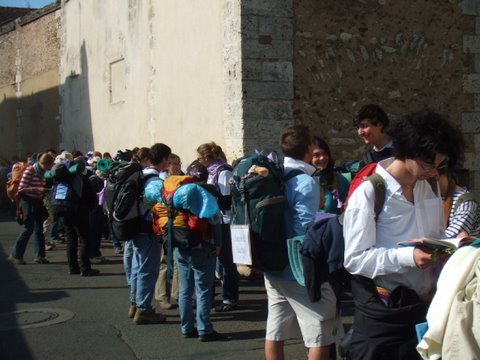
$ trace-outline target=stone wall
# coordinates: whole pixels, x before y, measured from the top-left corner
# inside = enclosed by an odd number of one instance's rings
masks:
[[[473,105],[465,109],[462,114],[461,127],[464,134],[468,140],[468,146],[465,158],[465,167],[471,171],[470,182],[475,185],[475,191],[478,199],[480,196],[480,1],[476,0],[463,1],[462,8],[462,13],[470,25],[463,35],[463,50],[469,60],[473,59],[473,66],[469,67],[469,72],[463,76],[464,81],[463,92],[469,96],[473,96]]]
[[[23,156],[27,152],[37,152],[50,147],[57,148],[60,142],[59,125],[59,110],[60,104],[58,71],[60,60],[59,52],[60,44],[58,35],[60,23],[59,14],[56,7],[49,7],[48,11],[36,13],[36,17],[27,21],[23,18],[17,20],[16,25],[11,31],[1,32],[0,39],[0,111],[2,120],[0,124],[0,155],[9,158],[14,155]],[[8,29],[12,28],[10,23]]]
[[[293,53],[293,44],[292,40],[293,32],[293,0],[277,0],[265,1],[245,0],[241,2],[242,40],[242,73],[243,115],[244,127],[243,148],[244,152],[252,152],[255,148],[268,149],[278,149],[279,137],[282,129],[293,124],[293,113],[292,109],[294,72],[292,63]]]
[[[326,138],[331,145],[335,158],[340,161],[359,158],[364,151],[364,146],[352,124],[353,113],[361,106],[368,103],[377,103],[383,107],[393,120],[407,112],[428,107],[448,117],[464,131],[468,146],[465,165],[471,171],[479,168],[470,159],[474,154],[474,147],[478,148],[479,118],[474,107],[472,92],[477,93],[477,73],[473,73],[473,60],[469,52],[477,51],[479,41],[475,31],[478,1],[416,0],[407,1],[363,0],[299,0],[294,2],[294,57],[293,64],[295,88],[294,111],[295,121],[309,125],[317,135]]]

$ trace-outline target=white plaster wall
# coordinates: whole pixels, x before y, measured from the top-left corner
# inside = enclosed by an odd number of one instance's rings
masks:
[[[224,147],[223,112],[223,0],[69,0],[63,7],[63,34],[61,74],[62,85],[62,147],[114,152],[118,149],[132,148],[136,146],[149,146],[155,142],[163,142],[171,146],[173,151],[182,157],[184,164],[196,158],[195,149],[200,143],[214,140]],[[125,86],[124,101],[110,103],[110,64],[121,59],[125,61]]]

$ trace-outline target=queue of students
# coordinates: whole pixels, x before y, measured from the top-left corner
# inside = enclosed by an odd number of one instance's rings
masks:
[[[376,171],[385,184],[385,202],[378,216],[374,211],[374,190],[371,182],[363,182],[347,200],[349,178],[335,169],[333,156],[326,141],[312,135],[307,126],[297,125],[285,129],[281,135],[280,146],[283,153],[285,174],[300,170],[300,175],[290,178],[285,185],[286,206],[283,220],[289,237],[303,235],[314,222],[318,212],[344,213],[343,232],[345,244],[344,267],[351,275],[355,312],[352,337],[348,349],[349,359],[418,359],[415,325],[424,321],[434,294],[439,272],[437,261],[447,262],[448,256],[420,246],[400,247],[399,242],[427,237],[439,238],[478,234],[478,204],[472,196],[466,196],[467,190],[457,185],[449,171],[456,168],[463,156],[463,140],[459,130],[437,113],[426,110],[407,114],[391,126],[387,114],[377,105],[371,104],[363,107],[356,113],[353,122],[366,145],[370,146],[362,160],[362,165],[377,162]],[[186,250],[174,249],[178,271],[178,291],[166,292],[166,282],[159,277],[161,256],[167,257],[166,248],[161,245],[148,222],[139,227],[137,223],[120,237],[125,243],[125,269],[130,287],[130,304],[128,315],[136,324],[163,323],[166,317],[152,308],[152,300],[155,296],[167,310],[178,299],[181,322],[181,331],[185,338],[198,338],[202,341],[216,341],[226,339],[214,330],[209,316],[213,294],[215,270],[222,282],[222,303],[215,311],[235,311],[239,303],[238,276],[232,257],[230,232],[229,187],[232,171],[220,146],[211,141],[197,147],[197,164],[192,175],[204,172],[207,182],[215,187],[219,194],[219,217],[209,222],[212,229],[209,240],[202,242],[199,248]],[[332,345],[339,341],[343,333],[336,296],[328,282],[322,283],[322,299],[312,304],[304,287],[296,283],[289,264],[283,271],[264,273],[268,304],[264,355],[268,359],[283,359],[284,342],[295,337],[302,337],[310,359],[328,359],[335,356]],[[27,240],[33,232],[36,236],[35,263],[47,263],[42,226],[48,215],[43,206],[42,197],[48,192],[43,174],[53,165],[55,159],[50,154],[42,154],[37,164],[28,168],[20,185],[21,205],[27,216],[9,260],[22,265]],[[89,232],[81,231],[89,220],[83,215],[79,224],[67,220],[70,274],[80,273],[85,276],[99,275],[90,265],[89,257],[100,257],[99,251],[89,251]],[[144,174],[155,173],[153,180],[181,174],[178,157],[173,156],[168,145],[158,143],[138,153],[134,151],[128,160],[144,163]],[[77,236],[80,242],[80,264],[76,263]],[[196,317],[193,312],[191,298],[196,292]]]

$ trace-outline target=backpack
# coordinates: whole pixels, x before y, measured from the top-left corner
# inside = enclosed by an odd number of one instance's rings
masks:
[[[10,200],[15,203],[18,208],[18,200],[19,202],[18,191],[19,185],[25,170],[28,166],[25,162],[16,162],[13,166],[11,172],[11,179],[7,181],[6,188],[7,195]]]
[[[286,199],[284,194],[285,182],[303,172],[299,170],[293,170],[285,176],[283,166],[279,161],[273,160],[261,154],[249,155],[242,158],[233,169],[233,176],[231,185],[232,203],[232,225],[249,225],[252,260],[252,267],[257,270],[264,271],[282,271],[288,263],[288,253],[286,240],[286,230],[284,220],[284,212]]]
[[[350,185],[345,206],[345,208],[348,203],[348,200],[351,196],[356,188],[367,178],[373,174],[375,173],[377,164],[375,161],[374,163],[372,163],[368,164],[360,169],[353,178],[350,183]]]
[[[231,210],[232,203],[231,196],[232,195],[222,195],[218,189],[218,179],[221,172],[227,170],[227,171],[231,171],[234,169],[229,164],[225,163],[223,164],[222,164],[218,167],[216,172],[213,177],[211,186],[212,185],[213,185],[217,191],[219,195],[215,195],[218,197],[218,204],[222,212]]]
[[[78,209],[83,190],[83,181],[80,174],[76,173],[76,169],[74,173],[69,172],[69,164],[60,163],[53,166],[50,172],[54,182],[50,194],[50,208],[54,216],[62,217],[74,214]]]
[[[105,197],[104,208],[110,222],[122,222],[137,218],[140,214],[140,201],[143,190],[143,176],[141,164],[134,162],[119,161],[110,163],[106,173]]]
[[[152,215],[154,220],[152,224],[154,231],[157,235],[166,237],[169,244],[172,248],[190,249],[198,246],[206,235],[209,223],[208,219],[202,219],[188,211],[174,206],[173,199],[176,192],[181,186],[194,183],[197,180],[191,176],[182,176],[171,176],[163,181],[163,186],[161,190],[161,202],[154,205]]]

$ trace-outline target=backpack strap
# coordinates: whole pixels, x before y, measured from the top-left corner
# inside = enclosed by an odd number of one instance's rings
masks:
[[[173,278],[174,264],[174,248],[173,244],[174,238],[174,232],[173,225],[174,219],[178,212],[178,210],[173,207],[173,199],[170,199],[169,203],[167,206],[168,221],[167,222],[167,279],[167,283],[171,283]]]
[[[295,177],[304,173],[304,172],[298,169],[294,169],[289,172],[289,173],[285,175],[284,180],[286,182]]]
[[[375,216],[375,220],[377,220],[379,213],[382,211],[386,196],[386,189],[384,180],[379,174],[375,173],[366,178],[366,180],[370,181],[374,188],[375,197],[374,208]]]

